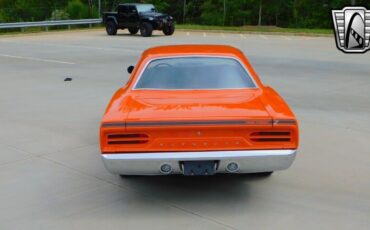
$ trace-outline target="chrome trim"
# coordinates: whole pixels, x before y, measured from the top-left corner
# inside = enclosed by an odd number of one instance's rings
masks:
[[[203,125],[243,125],[247,124],[247,121],[243,120],[224,120],[204,121],[199,121],[195,120],[193,121],[189,120],[191,121],[158,121],[138,122],[126,122],[126,127],[150,126],[182,126]]]
[[[132,122],[110,122],[104,123],[100,126],[105,127],[146,127],[151,126],[149,127],[158,126],[193,126],[200,125],[198,126],[207,125],[263,125],[263,126],[267,125],[271,125],[273,124],[271,119],[252,119],[248,120],[211,120],[207,121],[197,120],[193,120],[171,121],[154,121]]]
[[[226,168],[229,163],[234,162],[239,166],[238,171],[232,173],[249,173],[273,171],[286,169],[290,167],[294,160],[297,152],[294,148],[289,150],[253,150],[231,151],[215,151],[193,152],[179,152],[125,153],[116,153],[103,154],[101,156],[105,166],[111,173],[125,175],[163,175],[160,171],[160,167],[165,163],[170,165],[172,168],[172,174],[183,174],[179,162],[186,161],[191,161],[214,160],[219,161],[219,166],[215,173],[229,173]]]
[[[125,127],[126,125],[126,123],[124,122],[108,122],[104,123],[100,126],[103,127]]]
[[[296,123],[296,120],[290,119],[276,119],[278,120],[273,120],[273,125],[281,125],[279,124],[286,125],[296,125],[297,121]]]
[[[180,90],[184,91],[195,90],[226,90],[255,89],[259,89],[258,85],[255,80],[252,76],[250,72],[245,66],[238,58],[231,56],[213,55],[173,55],[165,57],[152,58],[146,63],[138,76],[134,84],[131,88],[131,90],[159,90],[176,91]],[[181,58],[187,58],[190,57],[200,57],[221,58],[227,58],[232,59],[238,62],[248,75],[248,76],[252,81],[254,85],[254,87],[246,88],[218,88],[212,89],[214,88],[204,89],[167,89],[147,88],[136,88],[136,86],[141,78],[143,73],[149,64],[153,61],[162,59]]]

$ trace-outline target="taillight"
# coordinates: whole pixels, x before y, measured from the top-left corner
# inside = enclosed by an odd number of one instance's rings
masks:
[[[287,131],[263,131],[259,132],[255,132],[250,135],[250,139],[251,141],[260,142],[290,142],[291,140],[291,132]]]
[[[107,143],[110,145],[125,145],[136,144],[143,144],[148,143],[149,139],[148,135],[144,134],[108,134],[107,137]]]

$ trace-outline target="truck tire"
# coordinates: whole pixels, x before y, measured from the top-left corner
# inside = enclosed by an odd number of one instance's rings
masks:
[[[139,28],[133,27],[129,28],[128,29],[130,33],[130,34],[134,35],[135,33],[136,35],[139,30]]]
[[[141,36],[146,37],[150,37],[152,34],[153,28],[151,24],[147,22],[143,22],[140,26],[140,30]]]
[[[174,24],[170,24],[170,25],[163,28],[163,33],[167,36],[173,35],[173,34],[175,30],[175,26]]]
[[[116,35],[117,33],[117,28],[116,24],[112,21],[108,21],[106,25],[106,31],[108,35]]]

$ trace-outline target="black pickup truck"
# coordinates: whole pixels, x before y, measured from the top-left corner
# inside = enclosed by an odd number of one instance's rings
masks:
[[[175,30],[175,26],[173,17],[163,13],[159,13],[152,4],[127,3],[118,5],[117,12],[105,12],[103,15],[103,23],[105,24],[107,33],[109,35],[116,35],[118,29],[128,29],[131,34],[136,34],[140,29],[140,32],[143,37],[147,37],[151,36],[153,30],[162,30],[165,35],[172,35]]]

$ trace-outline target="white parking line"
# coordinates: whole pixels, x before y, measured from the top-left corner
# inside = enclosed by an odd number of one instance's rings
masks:
[[[139,53],[143,52],[141,50],[137,50],[124,48],[119,48],[101,47],[91,46],[81,45],[65,44],[49,43],[31,42],[21,42],[2,40],[4,41],[0,41],[0,42],[18,44],[35,45],[46,46],[55,47],[74,48],[81,48],[86,49],[97,50],[110,51],[108,52],[120,50],[121,51],[133,53]]]
[[[61,61],[49,59],[43,59],[31,57],[16,56],[4,54],[0,54],[0,57],[13,58],[17,59],[21,59],[33,61],[46,62],[51,63],[64,64],[73,65],[76,63]]]
[[[268,39],[267,37],[263,35],[259,35],[259,37],[265,40],[269,40]]]
[[[185,34],[188,36],[190,36],[190,33],[188,32]]]
[[[207,36],[205,32],[203,33],[203,37],[206,37]]]

